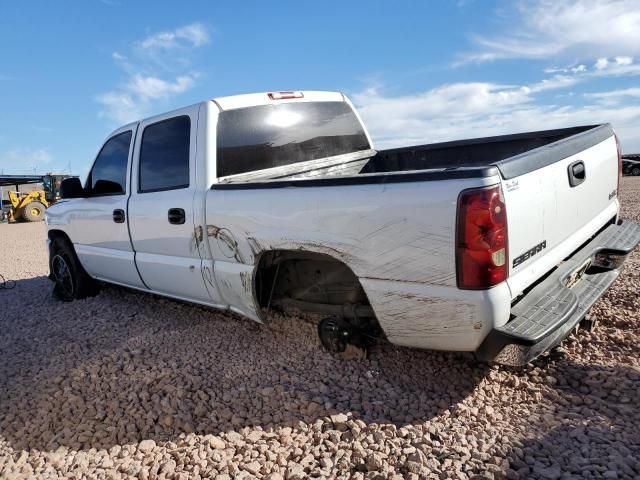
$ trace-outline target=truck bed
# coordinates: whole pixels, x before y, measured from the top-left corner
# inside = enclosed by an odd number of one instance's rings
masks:
[[[610,124],[602,124],[532,132],[421,145],[390,149],[378,151],[363,168],[360,173],[374,173],[442,169],[455,169],[463,167],[480,167],[497,166],[504,179],[509,179],[540,168],[596,145],[614,134]]]

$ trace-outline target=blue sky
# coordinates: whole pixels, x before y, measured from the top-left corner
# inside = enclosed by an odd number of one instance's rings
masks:
[[[9,173],[64,171],[85,174],[106,134],[124,122],[217,96],[260,91],[295,89],[343,90],[357,104],[378,147],[431,142],[582,124],[611,122],[619,133],[625,152],[640,151],[640,0],[421,1],[281,2],[158,2],[111,0],[18,2],[0,1],[0,170]]]

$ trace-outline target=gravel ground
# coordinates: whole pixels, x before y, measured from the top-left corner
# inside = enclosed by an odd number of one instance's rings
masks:
[[[382,343],[373,348],[367,360],[343,360],[321,350],[313,324],[305,319],[275,316],[264,326],[210,310],[106,285],[96,298],[70,303],[55,302],[46,276],[45,228],[41,223],[0,225],[0,273],[17,281],[15,289],[0,292],[0,478],[266,478],[270,479],[333,478],[640,478],[640,416],[639,253],[634,253],[614,287],[593,309],[601,324],[593,334],[583,330],[566,340],[559,351],[521,370],[479,364],[468,356],[412,350]],[[624,217],[640,220],[640,178],[623,179]]]

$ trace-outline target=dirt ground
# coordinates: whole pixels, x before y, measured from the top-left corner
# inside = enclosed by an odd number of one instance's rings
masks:
[[[633,253],[620,279],[592,311],[601,323],[593,334],[583,330],[567,339],[556,353],[521,370],[479,364],[470,356],[398,348],[386,343],[375,346],[365,361],[346,361],[322,351],[312,321],[274,315],[266,326],[225,314],[106,285],[97,297],[65,304],[51,298],[44,224],[1,224],[0,229],[0,274],[17,282],[13,290],[0,290],[0,478],[138,478],[142,479],[235,478],[301,479],[306,478],[543,478],[640,478],[640,298],[640,252]],[[622,179],[623,216],[640,221],[640,178]]]

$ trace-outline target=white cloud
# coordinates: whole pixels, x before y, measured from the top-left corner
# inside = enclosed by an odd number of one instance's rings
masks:
[[[544,69],[544,73],[551,74],[558,74],[562,73],[566,74],[569,73],[578,74],[587,72],[588,70],[587,66],[583,64],[574,65],[562,68],[556,67],[548,67]]]
[[[590,73],[594,77],[612,77],[633,76],[640,75],[640,64],[634,62],[633,58],[629,57],[619,57],[612,59],[603,58],[598,59],[594,66],[594,71]]]
[[[148,50],[162,49],[166,50],[189,46],[199,47],[209,42],[209,34],[205,26],[200,23],[195,23],[178,28],[173,31],[166,31],[152,34],[136,44],[141,48]]]
[[[633,58],[628,56],[619,56],[614,58],[617,65],[625,66],[627,65],[631,65],[633,62]]]
[[[53,158],[48,149],[44,148],[34,148],[22,147],[0,152],[0,172],[7,174],[17,173],[17,174],[34,172],[34,167],[38,173],[44,173],[46,166],[52,162]]]
[[[631,87],[633,88],[620,89],[602,92],[590,93],[583,94],[585,98],[594,99],[600,104],[608,106],[623,105],[632,102],[636,99],[640,99],[640,88],[636,87]]]
[[[632,88],[622,89],[604,92],[592,93],[585,94],[585,97],[594,98],[618,98],[630,96],[633,97],[640,97],[640,88]]]
[[[193,86],[195,80],[193,75],[186,75],[178,76],[173,82],[167,81],[157,77],[151,76],[144,76],[140,74],[135,74],[130,80],[127,86],[128,91],[142,99],[156,99],[165,98],[170,96],[179,94],[184,92]]]
[[[97,96],[96,99],[102,106],[100,113],[101,116],[105,116],[119,124],[125,124],[144,116],[145,111],[143,105],[135,98],[130,93],[124,92],[111,91]]]
[[[208,30],[201,24],[195,23],[169,31],[155,33],[133,44],[130,53],[112,52],[112,58],[116,65],[126,73],[126,81],[117,88],[97,96],[96,100],[102,107],[100,115],[121,124],[139,119],[150,113],[152,109],[159,108],[174,97],[185,92],[194,86],[199,75],[197,71],[187,71],[191,63],[191,52],[209,42]]]
[[[631,66],[634,62],[633,57],[627,56],[618,56],[611,59],[604,57],[598,58],[594,65],[594,69],[597,71],[601,71],[606,70],[612,68],[622,67],[626,67]]]
[[[535,110],[535,94],[542,92],[570,87],[582,80],[581,76],[557,75],[550,78],[524,86],[504,85],[489,83],[456,83],[439,86],[430,90],[414,94],[393,97],[383,95],[378,87],[368,88],[353,95],[354,100],[365,120],[365,124],[375,133],[376,140],[384,145],[397,144],[409,141],[424,141],[435,136],[438,141],[445,138],[454,140],[456,132],[465,133],[471,131],[464,126],[473,123],[478,119],[498,121],[499,125],[505,125],[511,113]]]
[[[617,131],[625,148],[640,150],[640,130],[636,127],[640,122],[640,104],[610,106],[598,102],[581,106],[536,103],[532,86],[517,87],[483,83],[457,83],[443,86],[410,95],[396,96],[385,96],[377,89],[367,89],[352,96],[378,148],[387,148],[397,146],[435,142],[590,124],[611,123]]]
[[[582,77],[569,75],[556,75],[548,79],[544,79],[539,82],[530,85],[526,87],[530,93],[536,93],[544,91],[569,87],[574,85],[581,81]],[[576,71],[580,72],[583,70],[578,70]]]
[[[195,84],[195,75],[185,75],[177,77],[174,81],[168,81],[157,77],[134,74],[122,91],[112,91],[98,96],[97,100],[103,107],[101,114],[110,118],[120,124],[124,124],[140,118],[147,114],[152,100],[158,100],[167,99],[184,92]]]
[[[548,79],[545,79],[531,86],[532,91],[541,91],[553,88],[561,88],[574,85],[581,82],[594,78],[601,77],[611,77],[634,76],[640,75],[640,64],[634,62],[632,57],[624,56],[612,57],[614,58],[600,57],[593,65],[593,69],[589,70],[583,63],[576,66],[562,68],[554,67],[544,69],[544,73],[556,75]]]
[[[504,20],[505,26],[505,33],[493,36],[478,36],[474,39],[478,48],[462,57],[461,63],[472,62],[484,62],[507,58],[535,58],[539,59],[564,58],[587,58],[616,56],[623,59],[640,54],[640,8],[637,0],[523,0],[516,3]]]
[[[464,104],[464,113],[471,113],[490,110],[500,110],[515,104],[525,103],[529,100],[528,93],[522,89],[512,86],[478,82],[474,83],[457,83],[444,85],[418,94],[395,97],[385,97],[380,94],[377,88],[371,88],[355,95],[356,101],[367,104],[367,108],[385,110],[390,108],[397,112],[410,116],[418,113],[423,114],[435,115],[442,114],[455,115],[460,104]]]
[[[531,100],[529,92],[523,88],[486,83],[457,83],[442,86],[416,94],[393,97],[382,95],[378,89],[371,88],[353,95],[354,102],[358,107],[365,123],[372,133],[377,144],[385,146],[394,146],[409,143],[419,143],[427,140],[436,141],[455,138],[461,126],[473,122],[475,118],[496,115],[507,114],[517,108],[524,108]]]
[[[112,58],[116,61],[126,61],[126,57],[118,52],[113,52],[112,54]]]

